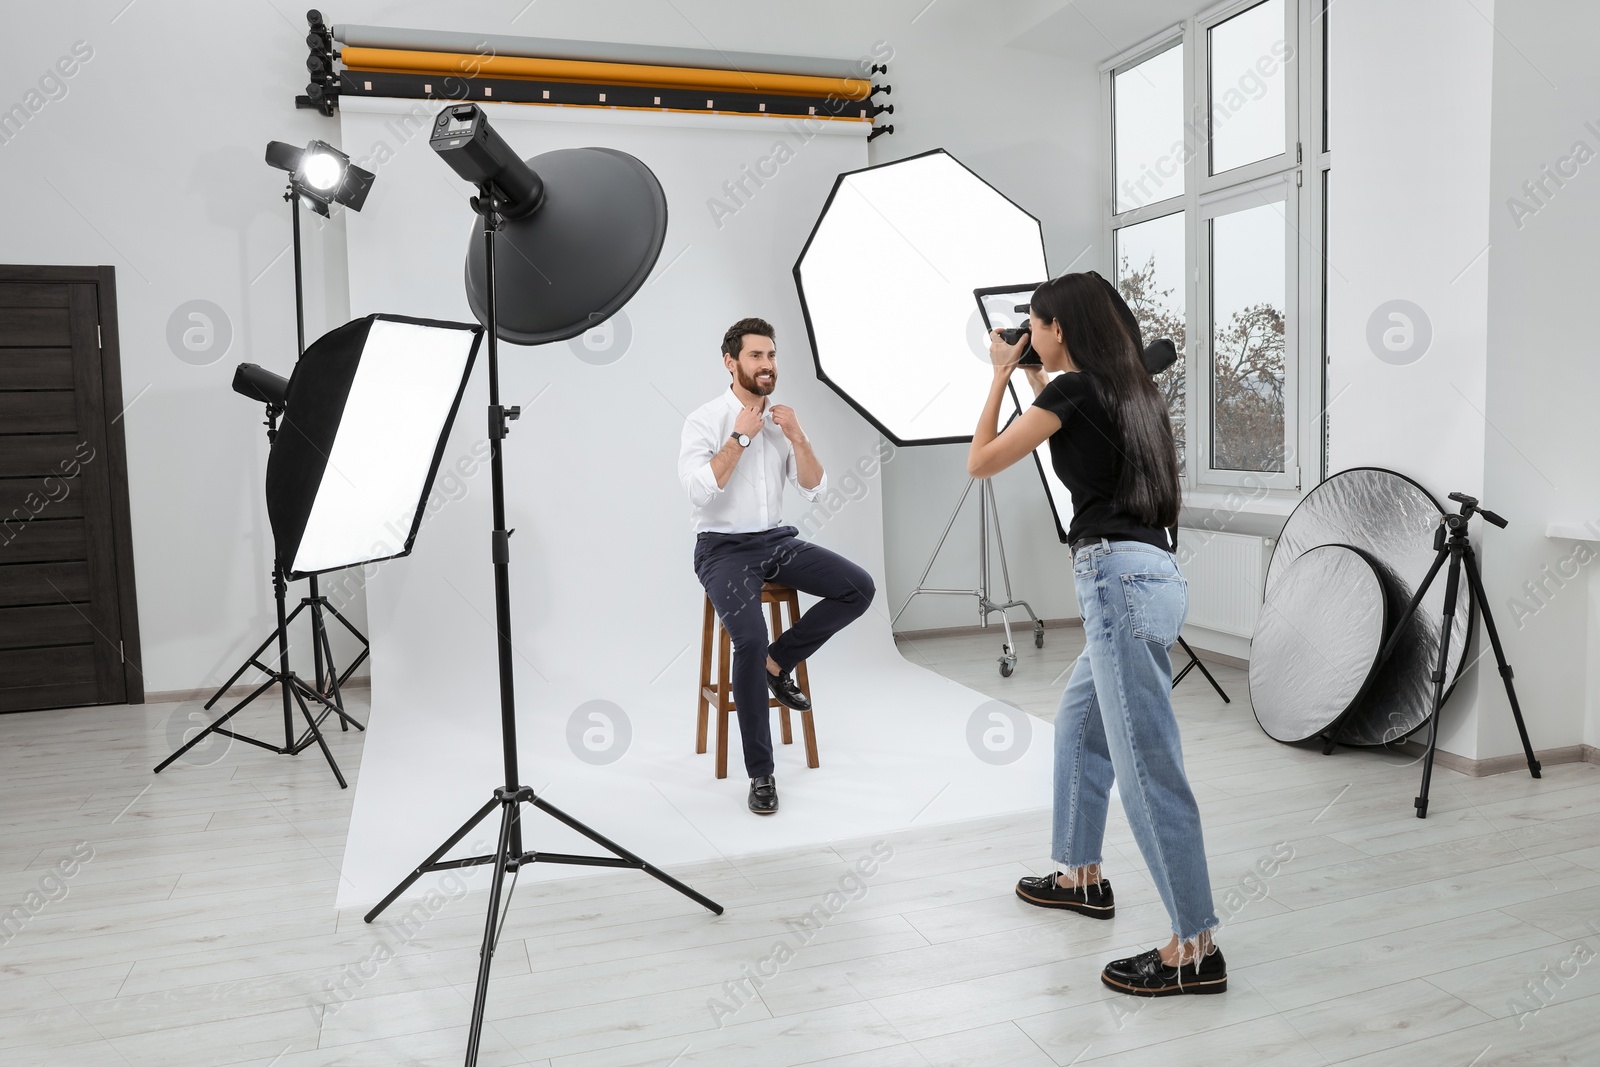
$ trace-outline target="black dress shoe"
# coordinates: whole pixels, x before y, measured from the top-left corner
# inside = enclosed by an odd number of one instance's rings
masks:
[[[779,703],[793,710],[804,711],[811,709],[811,702],[794,684],[788,670],[778,674],[766,673],[767,684]]]
[[[1187,994],[1213,994],[1225,992],[1227,985],[1226,964],[1220,949],[1215,949],[1196,964],[1191,962],[1176,968],[1163,963],[1158,950],[1152,950],[1133,957],[1113,961],[1103,968],[1102,984],[1118,992],[1141,997],[1160,997]]]
[[[749,810],[758,814],[768,815],[777,812],[779,804],[774,775],[766,775],[751,779],[751,786],[748,800]]]
[[[1103,879],[1096,885],[1079,888],[1062,888],[1057,881],[1057,872],[1045,877],[1024,877],[1017,883],[1016,894],[1025,901],[1036,906],[1070,910],[1101,919],[1111,919],[1114,915],[1114,898],[1109,881]]]

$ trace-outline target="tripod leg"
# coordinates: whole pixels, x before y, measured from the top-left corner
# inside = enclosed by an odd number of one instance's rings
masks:
[[[310,604],[312,612],[312,629],[314,670],[313,675],[315,687],[318,692],[325,692],[325,682],[323,652],[320,630],[321,617],[318,608],[319,593],[317,577],[313,575],[308,578],[308,597],[302,601],[302,606]]]
[[[535,795],[528,800],[540,809],[616,855],[620,856],[658,880],[670,886],[719,916],[724,910],[722,906],[590,828],[564,812]]]
[[[1449,650],[1455,616],[1460,577],[1461,557],[1459,549],[1452,547],[1450,551],[1450,567],[1447,575],[1438,660],[1432,679],[1434,691],[1429,721],[1429,733],[1423,767],[1420,792],[1414,802],[1418,819],[1426,818],[1439,719],[1443,702],[1447,674]]]
[[[1007,558],[997,503],[991,480],[988,492],[988,504],[993,527],[997,552],[1001,567],[1007,602],[1023,607],[1036,625],[1041,621],[1026,600],[1016,600],[1010,582]]]
[[[313,678],[315,691],[324,696],[332,696],[336,705],[338,701],[335,682],[337,671],[326,636],[317,581],[314,575],[308,581],[311,595],[305,603],[310,607],[314,666]],[[348,725],[341,716],[340,723],[341,730],[348,730]]]
[[[275,683],[275,679],[270,678],[246,697],[242,701],[199,732],[191,739],[180,747],[154,768],[153,773],[159,773],[211,734],[218,730],[266,689]]]
[[[296,689],[293,696],[308,725],[309,731],[322,751],[341,788],[348,788],[348,784],[341,771],[303,697]]]
[[[1541,778],[1541,766],[1533,751],[1513,685],[1513,670],[1507,662],[1488,601],[1484,592],[1473,549],[1469,546],[1465,550],[1465,561],[1470,593],[1476,599],[1505,687],[1512,712],[1532,778]]]
[[[282,688],[282,708],[284,732],[284,751],[291,751],[295,744],[289,662],[288,625],[299,612],[298,606],[294,614],[285,617],[286,579],[281,565],[274,569],[274,589],[278,626],[277,633],[278,655],[277,669]]]
[[[339,677],[338,681],[341,686],[345,685],[354,672],[368,657],[370,653],[370,644],[367,638],[346,619],[342,615],[337,608],[328,603],[324,609],[344,626],[346,630],[358,640],[362,646],[360,651]]]
[[[1177,642],[1189,656],[1191,661],[1174,681],[1173,686],[1192,669],[1198,668],[1214,690],[1221,697],[1225,703],[1231,703],[1231,699],[1188,644],[1180,635]]]
[[[319,623],[321,641],[327,666],[327,681],[335,712],[339,717],[342,730],[348,730],[352,725],[359,730],[364,730],[364,726],[347,714],[342,699],[341,689],[343,685],[343,679],[337,671],[326,626]]]
[[[391,904],[424,874],[429,872],[448,852],[467,836],[500,802],[496,796],[487,802],[465,822],[386,896],[363,917],[364,922],[371,923]]]
[[[274,630],[234,673],[211,697],[204,705],[205,710],[210,710],[250,667],[257,662],[264,651],[277,640],[279,631]]]
[[[501,907],[500,902],[504,878],[509,866],[513,822],[520,816],[515,795],[511,794],[498,802],[502,804],[502,822],[490,888],[490,896],[467,1044],[465,1063],[466,1067],[475,1067],[478,1057],[488,985],[498,934]]]

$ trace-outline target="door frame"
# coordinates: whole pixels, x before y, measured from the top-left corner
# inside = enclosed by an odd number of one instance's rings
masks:
[[[96,305],[99,329],[99,367],[102,385],[103,408],[101,414],[109,471],[112,534],[122,648],[121,652],[126,704],[143,704],[145,699],[128,485],[127,452],[122,417],[125,412],[120,367],[120,347],[114,266],[0,265],[0,282],[90,284],[96,286]]]

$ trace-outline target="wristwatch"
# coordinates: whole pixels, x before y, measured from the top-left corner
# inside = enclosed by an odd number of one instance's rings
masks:
[[[734,432],[729,436],[735,440],[743,447],[748,447],[751,441],[749,436],[738,432]]]

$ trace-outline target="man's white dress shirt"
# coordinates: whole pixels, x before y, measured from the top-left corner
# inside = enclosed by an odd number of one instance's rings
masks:
[[[689,414],[682,433],[678,472],[693,508],[692,525],[695,532],[750,533],[782,526],[781,505],[785,481],[792,482],[807,501],[816,501],[826,489],[826,472],[813,489],[800,487],[793,448],[780,427],[772,421],[770,403],[763,408],[762,422],[734,468],[725,486],[718,487],[710,460],[729,440],[742,405],[730,386],[720,396]]]

